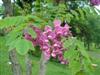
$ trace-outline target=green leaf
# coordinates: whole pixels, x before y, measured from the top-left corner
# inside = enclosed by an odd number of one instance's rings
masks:
[[[28,32],[32,37],[32,38],[36,38],[36,34],[32,28],[30,28],[29,27]]]
[[[86,51],[85,46],[84,48],[84,43],[78,40],[77,39],[77,43],[80,53],[81,51],[82,56],[84,56],[88,61],[89,62],[91,63],[91,61],[87,52]]]
[[[6,36],[6,45],[9,46],[9,45],[12,41],[16,40],[16,37],[20,34],[18,33],[11,32],[7,35]]]
[[[82,61],[84,66],[85,72],[87,72],[88,75],[94,75],[93,72],[93,67],[92,67],[90,62],[86,59],[82,59],[84,60]]]
[[[81,70],[81,66],[80,62],[74,60],[74,61],[69,63],[69,67],[71,70],[72,75],[74,75]]]
[[[78,21],[79,20],[79,16],[77,12],[73,10],[71,10],[71,12],[75,17]]]
[[[79,52],[73,49],[71,49],[69,50],[64,53],[64,57],[71,61],[79,56],[78,53]]]
[[[86,75],[84,71],[80,70],[80,71],[75,74],[77,75]]]
[[[6,28],[12,26],[16,26],[22,24],[24,21],[24,16],[18,16],[14,17],[8,17],[4,19],[1,19],[0,22],[0,28],[3,29],[1,28]]]
[[[84,16],[85,16],[82,9],[78,8],[77,10],[79,11],[80,17],[81,19],[85,19]]]
[[[32,45],[33,44],[28,41],[24,39],[18,39],[15,46],[18,53],[22,55],[25,55],[31,47]],[[34,49],[33,48],[33,50],[34,50]]]
[[[10,43],[9,44],[9,51],[13,50],[15,47],[15,42],[18,42],[15,40]]]
[[[64,48],[66,48],[70,49],[71,47],[71,49],[75,48],[75,46],[76,38],[74,37],[72,38],[65,39],[65,38],[61,41],[63,41]]]

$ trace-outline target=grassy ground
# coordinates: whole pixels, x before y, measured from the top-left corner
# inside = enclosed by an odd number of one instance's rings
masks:
[[[97,51],[93,51],[89,52],[89,53],[93,60],[93,64],[94,63],[98,65],[96,69],[95,67],[96,70],[94,71],[94,75],[100,75],[100,49]]]
[[[0,36],[0,41],[2,40],[2,42],[0,42],[0,70],[0,75],[13,75],[11,69],[10,65],[11,66],[8,62],[9,62],[9,60],[7,48],[3,47],[4,43],[5,43],[4,38],[1,38]],[[67,73],[67,68],[65,66],[58,63],[53,62],[49,62],[47,65],[47,74],[45,75],[70,75],[68,74]],[[92,61],[96,64],[98,64],[98,66],[95,71],[95,74],[93,75],[100,75],[100,54],[99,56],[100,52],[100,51],[96,52],[97,51],[92,51],[94,52],[89,52],[89,53],[93,58],[94,61]],[[38,75],[39,69],[39,58],[35,57],[32,57],[33,63],[32,68],[32,72],[33,74],[31,75]],[[26,73],[25,68],[25,61],[24,63],[25,59],[24,56],[22,56],[18,55],[18,58],[22,68],[23,75],[25,75],[25,71]]]

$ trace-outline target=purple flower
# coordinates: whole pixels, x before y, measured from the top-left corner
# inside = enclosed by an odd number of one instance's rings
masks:
[[[43,51],[43,52],[45,56],[45,59],[48,60],[50,59],[51,53],[49,49],[45,51]]]
[[[67,60],[63,60],[62,62],[61,60],[61,64],[68,64]]]
[[[65,24],[62,28],[61,23],[61,21],[59,20],[54,20],[53,25],[54,23],[54,27],[53,30],[50,26],[46,26],[44,29],[44,31],[43,31],[40,29],[34,26],[30,26],[33,30],[34,31],[36,32],[37,36],[37,37],[33,39],[28,33],[25,33],[25,34],[24,38],[32,42],[35,47],[36,45],[40,46],[40,48],[44,54],[45,55],[45,59],[48,60],[49,60],[51,56],[55,58],[58,57],[58,58],[61,63],[62,64],[66,64],[67,63],[65,59],[64,61],[63,52],[64,51],[66,50],[63,48],[63,42],[61,41],[62,37],[69,37],[67,36],[71,35],[71,33],[69,29],[71,28],[67,25],[69,24]]]
[[[100,0],[90,0],[90,3],[93,5],[100,5]]]
[[[40,29],[36,27],[31,25],[30,27],[34,30],[32,31],[35,31],[38,37],[39,36],[40,36],[42,32],[41,29]]]
[[[55,28],[55,32],[57,35],[58,36],[67,36],[71,34],[70,29],[69,31],[70,27],[67,25],[69,24],[65,24],[62,28],[61,23],[61,21],[57,20],[55,20],[54,23]]]
[[[57,37],[56,36],[55,32],[51,31],[53,32],[48,33],[48,39],[53,40]]]
[[[63,54],[59,54],[58,57],[59,61],[63,61]]]
[[[50,26],[46,26],[44,30],[45,30],[46,33],[52,32],[52,28]]]
[[[53,25],[54,23],[54,27],[60,26],[61,25],[61,21],[59,20],[54,20]]]
[[[31,35],[27,33],[24,33],[24,38],[30,41],[34,40],[33,39]]]
[[[45,42],[45,43],[49,42],[48,38],[46,34],[42,33],[39,37],[39,41]]]
[[[50,49],[50,45],[47,43],[43,43],[45,44],[40,44],[41,49],[45,51],[49,49]]]
[[[57,56],[56,52],[52,52],[51,55],[52,57],[56,58],[56,54]]]

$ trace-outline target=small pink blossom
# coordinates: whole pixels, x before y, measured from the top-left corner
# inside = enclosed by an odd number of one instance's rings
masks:
[[[33,39],[31,35],[27,33],[24,33],[24,38],[30,41],[34,40]]]
[[[48,33],[51,32],[52,32],[52,28],[50,26],[46,26],[44,30]]]
[[[61,60],[61,64],[68,64],[67,60],[63,60],[62,62]]]
[[[61,21],[56,19],[57,20],[54,20],[53,24],[54,22],[54,27],[60,26],[61,25]]]

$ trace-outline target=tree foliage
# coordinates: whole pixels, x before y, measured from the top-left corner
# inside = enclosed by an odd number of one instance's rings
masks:
[[[81,1],[75,0],[71,0],[67,2],[66,0],[60,1],[62,0],[54,0],[56,1],[50,0],[37,0],[33,2],[33,6],[31,2],[31,10],[28,6],[28,4],[23,5],[25,4],[20,5],[20,3],[22,0],[17,0],[18,7],[15,3],[16,13],[18,16],[10,17],[0,20],[0,29],[4,29],[5,33],[6,41],[7,48],[8,46],[10,51],[11,50],[15,48],[18,53],[22,55],[24,55],[29,52],[30,49],[34,51],[34,50],[36,51],[38,50],[31,45],[33,44],[27,41],[23,38],[23,34],[26,29],[28,29],[29,33],[33,36],[31,37],[36,37],[36,35],[30,28],[29,30],[29,25],[33,25],[43,30],[46,24],[47,25],[53,26],[52,21],[55,19],[59,19],[63,22],[67,22],[71,27],[71,31],[72,31],[74,37],[77,37],[77,39],[73,38],[74,39],[64,39],[64,47],[69,49],[68,50],[68,51],[64,53],[65,58],[67,58],[69,62],[68,67],[67,67],[70,71],[70,75],[76,75],[88,73],[86,74],[91,75],[93,70],[91,65],[92,63],[89,56],[86,51],[86,47],[88,47],[89,50],[90,44],[94,43],[99,46],[100,44],[100,40],[99,42],[100,34],[99,36],[100,30],[100,25],[99,27],[100,21],[100,15],[99,15],[95,12],[94,8],[88,5],[87,0]],[[26,3],[30,3],[31,0],[28,2],[24,0]],[[24,12],[23,10],[19,10],[24,8]],[[19,8],[19,7],[22,7],[20,9]],[[55,2],[57,3],[52,3]],[[23,13],[18,13],[21,12]],[[33,9],[33,13],[32,11]],[[39,52],[35,52],[37,53]]]

